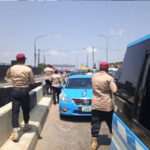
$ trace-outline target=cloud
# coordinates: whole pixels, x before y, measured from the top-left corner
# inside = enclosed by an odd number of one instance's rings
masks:
[[[56,39],[60,39],[58,40],[62,39],[62,36],[59,34],[55,34],[54,37]]]
[[[63,51],[59,50],[58,50],[52,49],[54,50],[50,50],[46,52],[46,54],[56,56],[61,55],[62,56],[66,56],[67,53]]]
[[[120,35],[118,36],[124,35],[122,34],[126,31],[123,29],[119,29],[117,30],[111,29],[109,32],[110,35]]]
[[[93,48],[94,48],[94,52],[97,52],[99,50],[95,47],[89,46],[91,47],[87,47],[86,50],[87,51],[89,52],[87,53],[92,53],[93,52]]]

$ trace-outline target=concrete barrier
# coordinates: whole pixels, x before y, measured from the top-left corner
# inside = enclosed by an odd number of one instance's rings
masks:
[[[12,132],[11,119],[11,110],[12,104],[11,102],[6,105],[0,108],[0,145],[1,147],[3,143],[4,145],[4,143],[10,136]],[[29,91],[30,97],[30,101],[31,101],[30,105],[30,109],[32,109],[37,103],[38,102],[42,99],[43,95],[43,88],[44,87],[40,86],[34,89],[30,92]],[[20,124],[23,120],[22,109],[20,111],[19,118],[19,122]]]
[[[50,96],[48,97],[43,97],[39,103],[35,106],[31,112],[30,117],[31,115],[30,122],[31,130],[28,132],[23,132],[23,124],[22,122],[21,127],[19,131],[19,141],[17,142],[12,142],[10,138],[1,146],[0,150],[34,150],[38,139],[40,138],[40,133],[42,129],[46,119],[47,115],[49,111],[49,108],[52,102]]]

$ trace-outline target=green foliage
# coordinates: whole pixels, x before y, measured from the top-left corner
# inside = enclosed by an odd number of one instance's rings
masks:
[[[93,66],[93,69],[96,69],[96,62]]]
[[[46,66],[46,65],[42,63],[37,66],[40,68],[41,68],[43,74],[43,71]]]

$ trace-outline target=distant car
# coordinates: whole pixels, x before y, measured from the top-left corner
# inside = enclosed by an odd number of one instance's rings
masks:
[[[80,75],[82,73],[78,71],[69,71],[68,77],[69,76],[76,75]]]
[[[109,68],[109,69],[108,73],[112,76],[115,77],[115,75],[118,69],[116,68]]]
[[[59,98],[60,99],[59,104],[59,110],[60,116],[66,115],[71,116],[91,116],[91,102],[93,93],[92,89],[91,76],[87,75],[74,75],[69,77],[66,83],[62,89],[62,91]]]

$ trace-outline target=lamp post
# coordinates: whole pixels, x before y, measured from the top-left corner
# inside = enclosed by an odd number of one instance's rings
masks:
[[[47,35],[42,35],[37,37],[36,37],[34,41],[34,66],[36,66],[36,44],[37,40],[46,36]]]
[[[81,48],[82,51],[82,49],[85,50],[86,54],[86,64],[85,62],[87,69],[88,67],[88,49],[86,48]]]
[[[88,69],[88,50],[86,48],[87,54],[87,59],[86,66]]]
[[[98,36],[103,37],[106,41],[106,62],[108,62],[108,42],[109,38],[113,37],[114,36],[116,35],[106,36],[102,34],[98,34]]]
[[[50,50],[50,49],[51,48],[42,50],[43,52],[43,64],[46,64],[46,61],[45,52]]]

